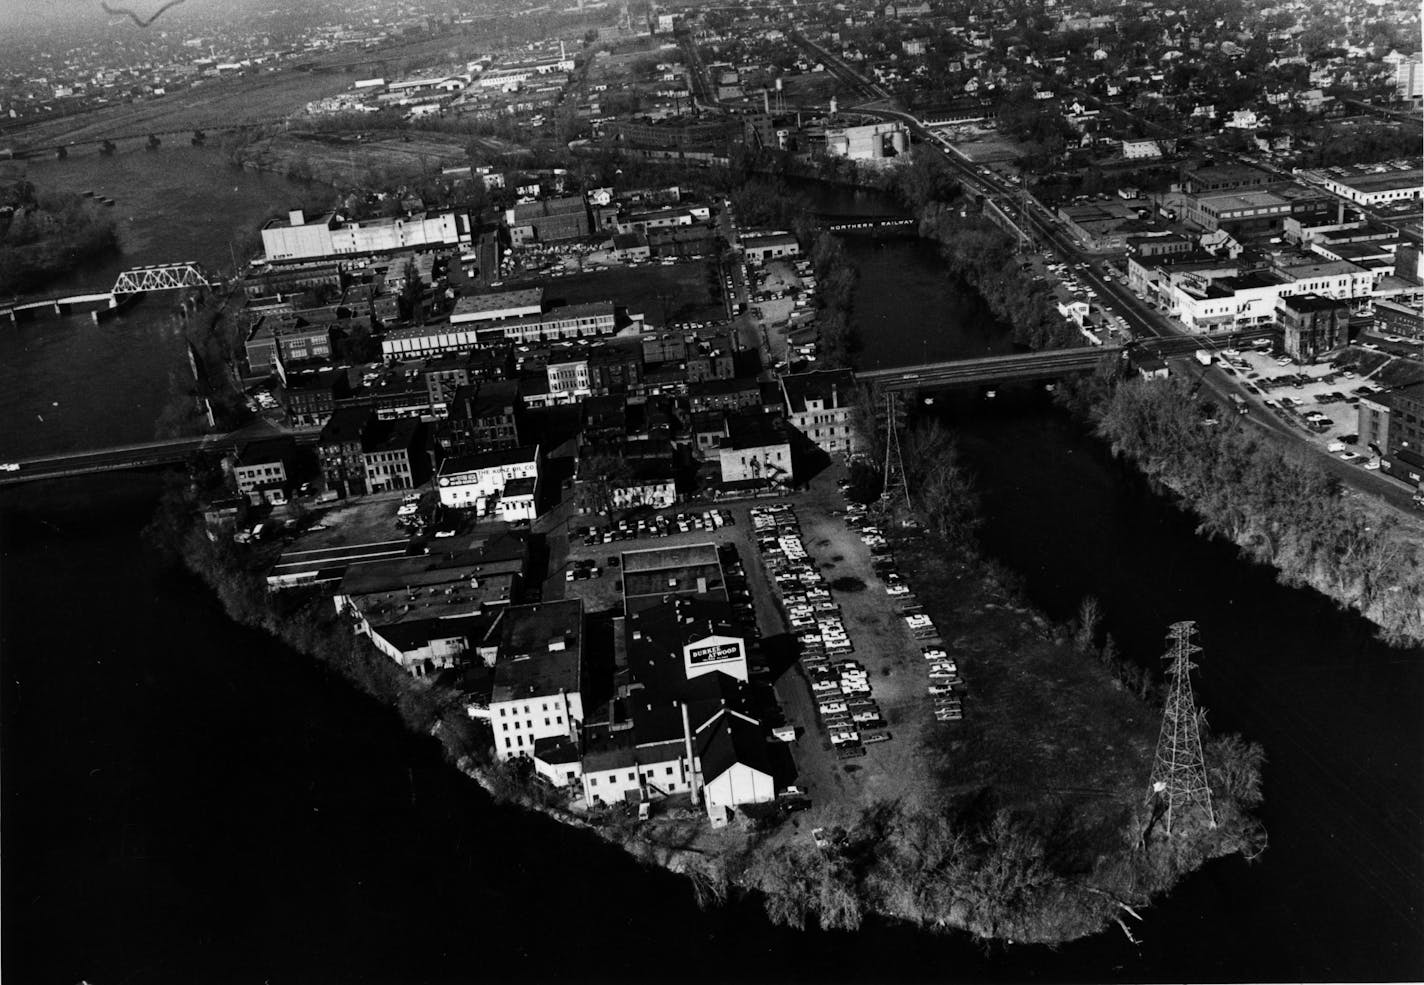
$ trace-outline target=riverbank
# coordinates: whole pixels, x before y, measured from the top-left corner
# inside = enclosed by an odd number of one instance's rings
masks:
[[[1397,646],[1424,643],[1424,576],[1420,523],[1387,506],[1345,489],[1312,460],[1246,430],[1233,420],[1207,425],[1205,414],[1180,384],[1131,381],[1113,385],[1102,379],[1063,388],[1063,401],[1120,455],[1180,498],[1200,520],[1199,534],[1229,540],[1250,560],[1273,567],[1284,584],[1309,587],[1376,624],[1383,640]]]
[[[203,533],[194,486],[168,493],[149,533],[213,590],[234,622],[262,629],[336,673],[357,689],[394,708],[412,733],[437,737],[447,759],[497,799],[594,833],[643,863],[683,874],[705,906],[744,896],[760,901],[772,921],[799,928],[854,929],[872,915],[935,930],[959,929],[984,939],[1060,943],[1093,933],[1162,893],[1209,858],[1258,846],[1249,811],[1209,745],[1219,826],[1137,844],[1149,818],[1142,796],[1150,763],[1157,711],[1119,685],[1095,646],[1075,652],[1071,627],[1055,627],[1019,599],[1010,577],[961,545],[915,535],[896,540],[896,552],[972,686],[969,723],[941,726],[922,751],[927,784],[939,791],[922,806],[872,801],[846,826],[832,830],[830,848],[816,848],[795,816],[712,832],[695,806],[667,804],[645,823],[617,813],[594,819],[571,814],[553,794],[492,759],[487,729],[467,717],[458,696],[406,675],[337,617],[328,597],[315,593],[266,594],[259,557]],[[1258,791],[1259,773],[1243,784]]]

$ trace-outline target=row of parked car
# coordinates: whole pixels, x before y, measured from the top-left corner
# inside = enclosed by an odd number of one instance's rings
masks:
[[[843,514],[844,519],[870,549],[873,568],[884,583],[887,597],[899,615],[904,619],[911,634],[921,645],[921,652],[929,671],[928,692],[932,700],[936,719],[940,721],[962,721],[962,700],[964,684],[954,660],[949,657],[936,627],[899,571],[893,554],[883,533],[866,507],[853,504]]]
[[[585,547],[647,537],[659,537],[695,531],[712,531],[736,522],[729,510],[710,509],[698,512],[681,512],[667,516],[655,514],[633,520],[621,520],[607,527],[591,525],[582,528]]]
[[[802,663],[808,676],[820,716],[832,744],[842,758],[864,755],[865,745],[889,739],[880,709],[873,697],[867,669],[849,656],[854,651],[839,610],[822,576],[806,552],[794,511],[784,504],[753,508],[750,512],[764,566],[791,628],[797,635]]]

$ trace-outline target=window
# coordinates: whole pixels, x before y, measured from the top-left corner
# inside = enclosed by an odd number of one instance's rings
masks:
[[[672,776],[674,772],[673,766],[668,766],[665,771],[667,776]]]
[[[634,771],[630,771],[628,775],[629,782],[636,782],[636,774]]]
[[[563,723],[563,716],[559,714],[556,718],[556,723],[562,725]]]
[[[507,732],[509,729],[508,723],[503,723],[502,726],[502,731]]]
[[[598,782],[597,777],[590,777],[589,782],[590,786],[597,786]]]
[[[505,738],[505,746],[507,749],[511,747],[511,741],[509,738]]]
[[[523,747],[524,744],[522,736],[516,736],[516,742],[519,747]]]
[[[550,718],[546,716],[544,719],[545,725],[548,726],[552,723],[551,722]]]

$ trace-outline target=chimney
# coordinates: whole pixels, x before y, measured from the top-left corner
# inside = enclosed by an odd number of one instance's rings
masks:
[[[765,88],[763,89],[764,105],[764,112],[769,115],[771,111],[770,104],[770,96],[769,91]]]
[[[302,209],[289,210],[289,224],[292,226],[300,226],[305,224],[304,214]]]
[[[700,786],[698,771],[693,755],[693,745],[687,704],[683,703],[681,708],[683,725],[690,795],[692,803],[696,805],[699,801]]]

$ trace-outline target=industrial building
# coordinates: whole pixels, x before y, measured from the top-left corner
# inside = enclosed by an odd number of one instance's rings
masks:
[[[903,123],[885,122],[861,126],[847,127],[828,127],[825,132],[825,149],[828,156],[848,158],[852,160],[876,160],[895,157],[905,153],[909,147],[909,135]]]
[[[404,216],[348,221],[335,213],[328,213],[317,220],[307,221],[302,210],[292,210],[285,219],[272,219],[261,230],[265,255],[269,261],[298,260],[377,253],[421,247],[468,245],[471,241],[471,229],[468,215],[456,212],[432,213],[419,212]]]

